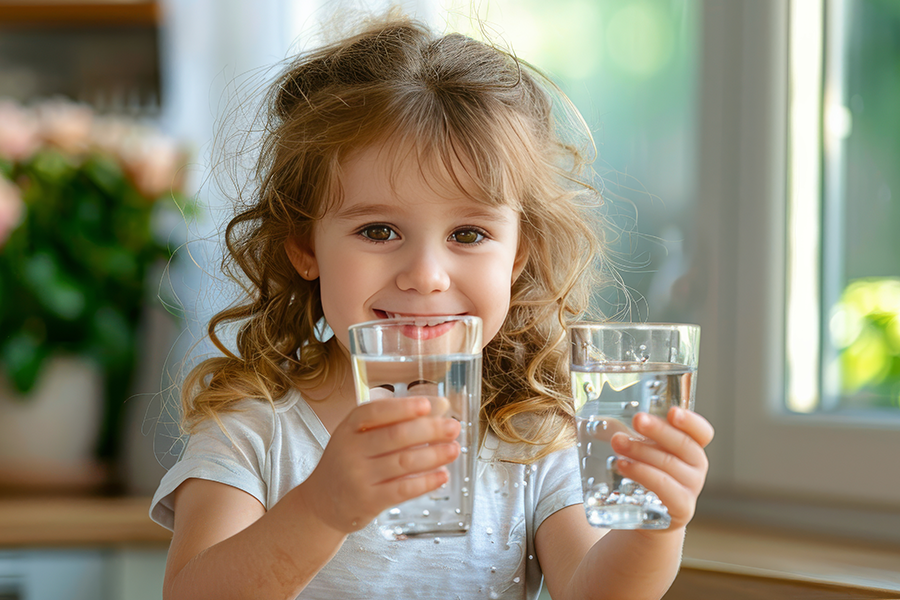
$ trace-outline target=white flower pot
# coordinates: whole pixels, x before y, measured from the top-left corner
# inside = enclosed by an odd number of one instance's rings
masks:
[[[0,375],[0,488],[28,491],[42,490],[65,491],[89,489],[102,485],[107,473],[95,456],[103,410],[104,392],[102,373],[93,363],[76,357],[60,356],[49,360],[33,391],[24,397],[13,391],[7,381]]]

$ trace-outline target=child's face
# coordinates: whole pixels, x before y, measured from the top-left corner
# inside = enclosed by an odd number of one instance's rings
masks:
[[[355,153],[343,164],[343,201],[329,211],[314,227],[312,246],[307,252],[289,242],[288,252],[299,273],[308,279],[319,277],[324,316],[344,348],[348,348],[348,327],[355,323],[397,316],[470,315],[482,317],[485,344],[497,334],[509,309],[511,285],[524,265],[524,257],[518,257],[519,214],[510,206],[492,207],[471,200],[452,183],[443,167],[422,168],[414,157],[397,161],[405,153],[381,152],[378,146]]]

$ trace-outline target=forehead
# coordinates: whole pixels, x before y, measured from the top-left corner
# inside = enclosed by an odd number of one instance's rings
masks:
[[[454,201],[464,204],[475,204],[490,208],[510,207],[518,212],[518,207],[492,193],[489,182],[478,180],[472,159],[454,149],[452,143],[442,148],[410,142],[404,139],[393,138],[349,152],[340,163],[339,181],[340,193],[336,200],[339,205],[387,196],[397,200],[411,202],[428,198]]]

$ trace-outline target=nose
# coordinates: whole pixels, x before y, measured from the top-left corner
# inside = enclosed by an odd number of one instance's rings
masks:
[[[416,291],[421,294],[427,294],[449,290],[450,285],[450,276],[446,264],[446,259],[439,250],[419,246],[408,248],[404,261],[396,277],[396,284],[402,291]]]

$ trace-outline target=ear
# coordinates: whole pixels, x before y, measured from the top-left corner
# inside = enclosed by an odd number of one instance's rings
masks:
[[[513,285],[521,274],[528,262],[530,255],[530,251],[527,245],[520,240],[516,254],[516,258],[513,267],[511,282]]]
[[[312,281],[319,277],[318,265],[313,252],[306,244],[302,243],[296,236],[289,236],[285,243],[285,250],[288,257],[294,268],[305,280]]]

